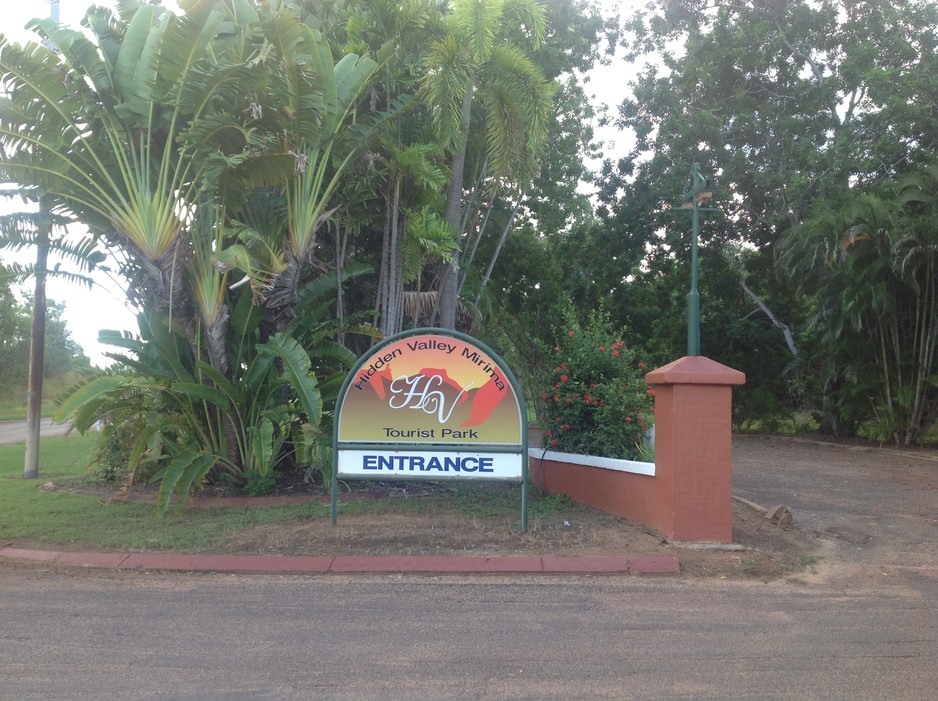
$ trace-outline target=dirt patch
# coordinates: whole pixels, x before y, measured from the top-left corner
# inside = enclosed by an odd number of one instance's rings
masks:
[[[571,507],[572,515],[529,520],[527,533],[521,533],[519,524],[496,519],[467,516],[456,510],[439,509],[429,513],[375,513],[342,515],[334,528],[327,519],[304,520],[261,526],[233,533],[224,552],[249,554],[406,555],[449,555],[498,556],[521,555],[558,556],[671,555],[679,558],[683,575],[698,577],[749,578],[770,579],[799,573],[816,561],[819,542],[795,528],[781,528],[770,523],[760,511],[734,501],[734,543],[743,549],[731,551],[673,543],[645,526],[584,507]]]
[[[465,490],[431,483],[359,482],[342,496],[343,505],[336,526],[332,526],[328,518],[303,519],[248,528],[232,533],[221,551],[240,554],[331,555],[463,555],[492,557],[517,555],[574,556],[670,555],[678,557],[686,576],[771,579],[798,573],[816,561],[819,539],[792,526],[782,527],[771,524],[760,510],[734,500],[733,512],[734,550],[704,548],[670,542],[652,528],[578,504],[557,495],[531,494],[527,533],[520,532],[520,492],[516,486],[492,485],[471,490],[467,499]],[[302,493],[322,502],[328,499],[322,487],[283,480],[278,484],[277,493],[292,500]],[[196,504],[211,505],[210,494],[201,494]],[[367,500],[367,508],[356,509],[353,504]]]
[[[495,557],[517,555],[560,556],[612,556],[667,555],[678,557],[683,576],[700,577],[773,579],[798,574],[815,563],[821,545],[817,537],[799,530],[796,523],[788,527],[772,525],[758,508],[733,501],[733,550],[674,543],[646,526],[577,504],[559,495],[531,494],[527,533],[520,532],[520,489],[515,485],[488,484],[484,487],[454,488],[443,484],[363,481],[345,485],[337,526],[332,526],[328,516],[307,517],[233,530],[214,551],[218,553],[304,555],[461,555]],[[225,506],[238,508],[261,507],[300,502],[328,504],[328,493],[321,482],[309,481],[302,472],[281,474],[273,495],[261,497],[231,497],[218,488],[203,489],[189,501],[189,510]],[[88,484],[55,487],[62,490],[85,493],[106,500],[155,502],[156,490],[152,485],[136,485],[130,490]]]

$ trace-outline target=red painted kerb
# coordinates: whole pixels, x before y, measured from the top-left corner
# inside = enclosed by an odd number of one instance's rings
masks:
[[[686,356],[648,373],[645,380],[655,387],[655,476],[649,476],[539,459],[535,450],[531,453],[530,474],[531,482],[546,491],[564,493],[577,501],[650,526],[675,541],[732,543],[732,386],[746,382],[743,373],[702,356]]]

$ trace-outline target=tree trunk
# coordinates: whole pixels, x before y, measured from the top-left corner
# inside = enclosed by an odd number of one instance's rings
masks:
[[[391,230],[392,204],[385,195],[385,217],[382,235],[382,245],[377,290],[375,300],[375,324],[386,337],[387,329],[389,296],[389,279],[392,274],[392,265],[390,261],[390,251],[391,245],[390,240]]]
[[[487,227],[492,212],[494,208],[495,198],[492,196],[481,223],[472,228],[477,231],[476,235],[472,237],[469,249],[468,257],[465,261],[464,265],[464,269],[459,277],[459,281],[457,294],[460,294],[467,279],[467,272],[472,266],[482,238]]]
[[[342,280],[342,274],[345,265],[348,241],[349,237],[347,232],[343,235],[343,228],[337,224],[336,228],[336,278],[337,282],[336,293],[336,315],[339,326],[339,332],[337,335],[338,344],[345,345],[345,334],[342,330],[345,323],[345,307],[344,286]]]
[[[520,199],[513,207],[510,215],[504,227],[498,242],[482,279],[474,301],[475,305],[478,305],[485,288],[489,281],[492,272],[508,235],[520,204]]]
[[[24,478],[30,479],[39,478],[39,456],[41,409],[43,384],[46,296],[46,270],[48,261],[50,220],[48,211],[45,205],[40,203],[40,222],[37,233],[37,255],[31,331],[27,410],[27,435],[24,468]]]
[[[787,346],[789,350],[795,358],[799,358],[799,352],[790,329],[787,325],[780,321],[776,317],[769,307],[749,288],[744,279],[740,277],[739,281],[742,288],[766,315],[774,326],[782,331]]]
[[[451,161],[452,179],[448,188],[445,215],[445,221],[457,230],[457,240],[462,234],[460,227],[461,223],[463,178],[471,112],[472,98],[472,90],[468,88],[463,100],[461,119],[461,138]],[[444,265],[438,300],[438,326],[447,329],[455,329],[456,309],[458,292],[459,252],[457,248],[450,261]]]

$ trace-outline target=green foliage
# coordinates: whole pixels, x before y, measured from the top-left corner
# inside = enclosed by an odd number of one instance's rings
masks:
[[[142,462],[161,466],[152,477],[161,481],[160,510],[168,508],[173,496],[182,503],[193,487],[200,486],[216,465],[237,479],[246,479],[249,475],[268,476],[282,457],[281,449],[294,423],[306,421],[318,424],[322,405],[307,353],[290,337],[279,333],[258,346],[258,352],[243,373],[229,380],[202,361],[185,354],[186,344],[179,334],[168,332],[166,320],[142,315],[141,326],[147,335],[140,339],[103,335],[131,350],[135,356],[111,355],[134,373],[103,375],[77,387],[64,401],[56,416],[61,420],[74,420],[79,430],[87,430],[100,419],[114,426],[143,423],[147,428],[138,432],[129,452],[128,467],[134,472]],[[229,440],[237,461],[229,459]],[[293,401],[284,392],[291,389]]]
[[[276,480],[273,474],[264,474],[252,472],[247,475],[245,490],[251,496],[262,496],[267,495],[273,492],[276,486]]]
[[[35,480],[22,480],[23,444],[0,446],[0,530],[5,538],[52,545],[63,544],[91,549],[110,548],[139,551],[173,549],[183,552],[219,549],[232,532],[298,519],[328,518],[328,504],[258,508],[193,509],[183,514],[158,514],[151,505],[131,502],[109,503],[100,498],[76,493],[67,488],[82,484],[92,475],[98,436],[74,434],[66,437],[43,439],[41,447],[44,480],[52,481],[66,488],[51,492],[38,490]]]
[[[809,220],[779,242],[778,262],[813,302],[815,332],[810,339],[811,360],[824,372],[825,382],[816,386],[822,411],[822,424],[841,434],[860,433],[872,439],[907,445],[921,442],[938,416],[938,389],[934,384],[936,340],[938,333],[938,243],[934,227],[938,189],[938,179],[934,168],[901,179],[898,198],[888,188],[882,195],[862,194],[841,208]]]
[[[327,415],[328,425],[313,426],[305,423],[293,431],[293,448],[295,452],[297,465],[307,466],[307,479],[311,478],[312,474],[318,474],[323,484],[327,487],[331,486],[333,458],[333,436],[332,425],[333,413]]]
[[[102,422],[94,462],[94,471],[98,479],[105,482],[117,482],[126,474],[131,458],[131,451],[142,428],[141,423],[130,420],[115,424]]]
[[[126,448],[126,467],[134,475],[161,481],[159,508],[164,511],[174,502],[181,506],[191,491],[213,475],[255,491],[271,487],[277,467],[285,463],[308,464],[317,453],[314,437],[330,430],[334,403],[346,369],[356,360],[354,354],[334,339],[340,332],[368,333],[368,329],[340,324],[331,317],[332,296],[343,277],[331,273],[308,283],[302,290],[298,307],[302,314],[290,328],[261,340],[261,315],[256,312],[247,293],[235,302],[227,352],[235,361],[230,378],[194,354],[183,330],[163,313],[152,310],[139,316],[140,337],[104,330],[100,339],[126,352],[108,354],[119,364],[105,373],[75,387],[64,399],[56,415],[59,420],[72,419],[79,431],[86,431],[103,421],[106,435],[113,431],[131,438]]]
[[[7,397],[17,392],[24,392],[26,388],[29,363],[29,351],[32,317],[32,303],[29,297],[22,301],[18,300],[10,288],[2,268],[0,268],[0,382],[7,390]],[[59,378],[77,375],[87,375],[92,370],[90,361],[81,348],[72,338],[63,318],[65,304],[49,300],[46,307],[46,323],[43,372],[44,379]]]
[[[687,290],[690,222],[676,210],[693,160],[714,180],[714,211],[701,214],[700,232],[701,349],[705,355],[747,373],[747,385],[738,391],[737,421],[783,426],[788,413],[805,408],[817,410],[823,429],[847,435],[862,429],[901,443],[920,441],[935,420],[933,329],[934,174],[927,171],[934,162],[938,119],[930,107],[938,50],[934,32],[938,9],[929,1],[736,3],[713,6],[682,0],[644,5],[628,23],[623,37],[636,67],[629,97],[620,106],[617,125],[634,133],[634,147],[622,158],[604,163],[598,179],[599,227],[571,230],[559,260],[565,268],[564,281],[576,308],[604,308],[641,338],[658,362],[683,354],[684,298]],[[739,288],[745,283],[792,333],[800,353],[793,353],[775,322]],[[872,195],[883,204],[905,204],[898,216],[869,200]],[[737,257],[734,266],[719,260],[725,251]]]
[[[650,422],[653,391],[648,388],[643,378],[645,363],[638,360],[637,354],[617,338],[607,318],[595,312],[584,325],[574,322],[566,325],[553,351],[554,367],[548,388],[542,395],[545,405],[546,444],[553,449],[573,453],[637,460]]]
[[[356,355],[343,345],[341,334],[363,331],[361,308],[345,312],[337,282],[343,274],[312,276],[329,268],[316,257],[319,232],[337,209],[333,201],[348,172],[378,130],[408,103],[397,95],[378,110],[362,99],[379,62],[349,51],[335,59],[327,39],[290,3],[184,3],[179,14],[156,4],[120,3],[116,12],[92,7],[86,16],[87,34],[38,19],[32,26],[44,41],[18,46],[0,37],[0,139],[3,145],[0,179],[33,188],[53,212],[74,216],[121,253],[132,300],[141,308],[139,337],[105,332],[101,338],[121,350],[110,355],[118,364],[107,373],[75,387],[57,414],[85,431],[100,420],[110,430],[133,434],[125,456],[133,478],[147,473],[160,482],[159,508],[162,512],[211,477],[258,485],[269,481],[277,466],[292,459],[290,439],[302,425],[320,426],[324,408]],[[108,450],[109,463],[122,458]],[[348,266],[356,276],[365,268]]]

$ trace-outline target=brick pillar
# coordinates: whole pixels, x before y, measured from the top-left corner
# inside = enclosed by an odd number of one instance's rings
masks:
[[[661,502],[656,505],[663,520],[657,527],[674,540],[689,541],[732,542],[732,386],[746,382],[743,373],[701,356],[686,356],[648,373],[645,380],[655,387],[655,445],[656,483],[655,496]]]

